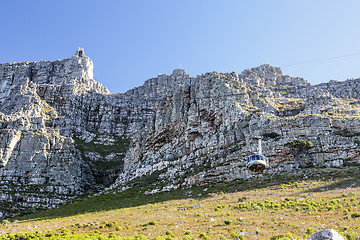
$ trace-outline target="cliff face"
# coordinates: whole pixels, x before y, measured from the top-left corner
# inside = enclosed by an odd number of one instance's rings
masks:
[[[299,167],[322,166],[339,166],[360,161],[359,147],[360,143],[360,79],[328,83],[312,86],[305,80],[284,75],[280,69],[269,65],[248,69],[240,74],[214,72],[192,77],[181,69],[177,69],[170,75],[163,75],[147,80],[144,85],[122,94],[110,94],[106,88],[92,79],[93,64],[89,58],[78,52],[74,57],[59,61],[0,64],[0,195],[2,216],[40,208],[53,207],[89,190],[91,186],[109,186],[113,189],[123,189],[131,186],[132,181],[149,175],[159,183],[145,190],[150,193],[172,189],[191,184],[201,184],[213,181],[230,181],[234,179],[251,177],[252,173],[245,168],[247,156],[258,148],[253,136],[263,136],[263,153],[270,159],[271,167],[268,172],[292,171]],[[285,144],[295,138],[312,141],[314,147],[306,151],[295,151]]]
[[[93,63],[88,57],[79,57],[75,56],[67,60],[48,62],[33,62],[0,64],[0,171],[0,198],[3,212],[13,213],[30,208],[35,208],[53,207],[60,203],[66,202],[74,196],[83,192],[88,186],[95,181],[88,164],[82,158],[79,152],[75,147],[73,142],[74,122],[78,113],[75,106],[68,106],[72,100],[91,93],[108,94],[108,90],[92,79]],[[68,118],[65,114],[71,114],[73,118]],[[14,204],[7,204],[3,202],[9,202]],[[74,111],[73,115],[68,111]]]

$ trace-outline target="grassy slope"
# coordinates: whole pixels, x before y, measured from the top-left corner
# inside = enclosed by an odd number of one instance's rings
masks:
[[[0,225],[0,233],[34,232],[23,238],[19,234],[17,239],[26,239],[36,235],[40,239],[100,239],[130,237],[134,239],[198,239],[233,239],[242,234],[247,239],[269,239],[277,235],[291,236],[297,239],[304,238],[313,231],[320,231],[324,229],[333,228],[353,239],[360,234],[360,218],[355,214],[360,212],[360,167],[348,167],[344,169],[320,169],[326,173],[313,169],[301,170],[297,175],[289,174],[267,176],[251,181],[236,181],[188,188],[159,194],[149,195],[143,194],[144,188],[141,184],[133,189],[120,193],[103,195],[90,198],[85,198],[77,202],[54,209],[22,217]],[[1,235],[5,239],[11,239],[14,235]],[[146,236],[134,238],[140,235]]]

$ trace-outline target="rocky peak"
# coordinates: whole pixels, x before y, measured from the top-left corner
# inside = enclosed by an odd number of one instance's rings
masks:
[[[302,78],[296,77],[291,77],[287,75],[284,75],[282,70],[269,64],[265,64],[258,67],[247,69],[242,72],[240,77],[244,79],[248,83],[254,86],[259,87],[267,87],[267,88],[283,86],[307,86],[311,85],[307,81]]]
[[[182,77],[186,76],[190,76],[186,73],[185,69],[178,68],[180,69],[174,69],[171,75],[175,77],[184,76]]]

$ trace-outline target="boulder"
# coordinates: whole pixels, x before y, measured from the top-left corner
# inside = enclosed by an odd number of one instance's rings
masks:
[[[344,240],[344,239],[339,233],[332,229],[328,229],[323,231],[315,233],[312,236],[311,234],[310,240]]]

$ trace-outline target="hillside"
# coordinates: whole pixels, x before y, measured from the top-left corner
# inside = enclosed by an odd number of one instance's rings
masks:
[[[313,86],[302,78],[288,76],[279,68],[267,64],[238,73],[224,73],[212,72],[192,77],[182,69],[176,69],[169,75],[165,74],[149,79],[141,86],[124,93],[113,94],[93,78],[93,62],[85,54],[83,49],[79,49],[71,58],[62,60],[0,64],[0,218],[6,218],[52,208],[73,201],[79,197],[100,192],[122,192],[143,185],[145,194],[149,195],[187,187],[252,179],[262,176],[251,173],[246,167],[246,157],[257,150],[257,145],[253,138],[260,135],[263,140],[263,153],[269,158],[271,167],[263,175],[278,175],[289,174],[295,177],[300,170],[338,168],[359,164],[360,158],[360,78],[339,82],[335,81]],[[297,139],[311,143],[312,148],[302,148],[292,144]]]
[[[328,229],[334,229],[339,232],[347,239],[356,240],[360,235],[359,221],[360,217],[360,181],[359,177],[360,171],[358,167],[347,167],[340,169],[330,169],[322,170],[314,169],[300,170],[298,175],[286,173],[282,175],[269,175],[253,180],[237,180],[227,183],[219,183],[202,186],[185,187],[177,190],[151,195],[143,195],[141,186],[119,193],[102,195],[85,199],[47,211],[29,215],[10,221],[4,221],[0,227],[1,239],[29,239],[36,236],[40,239],[143,239],[156,240],[171,239],[234,239],[238,237],[242,239],[301,239],[308,238],[312,233]]]

